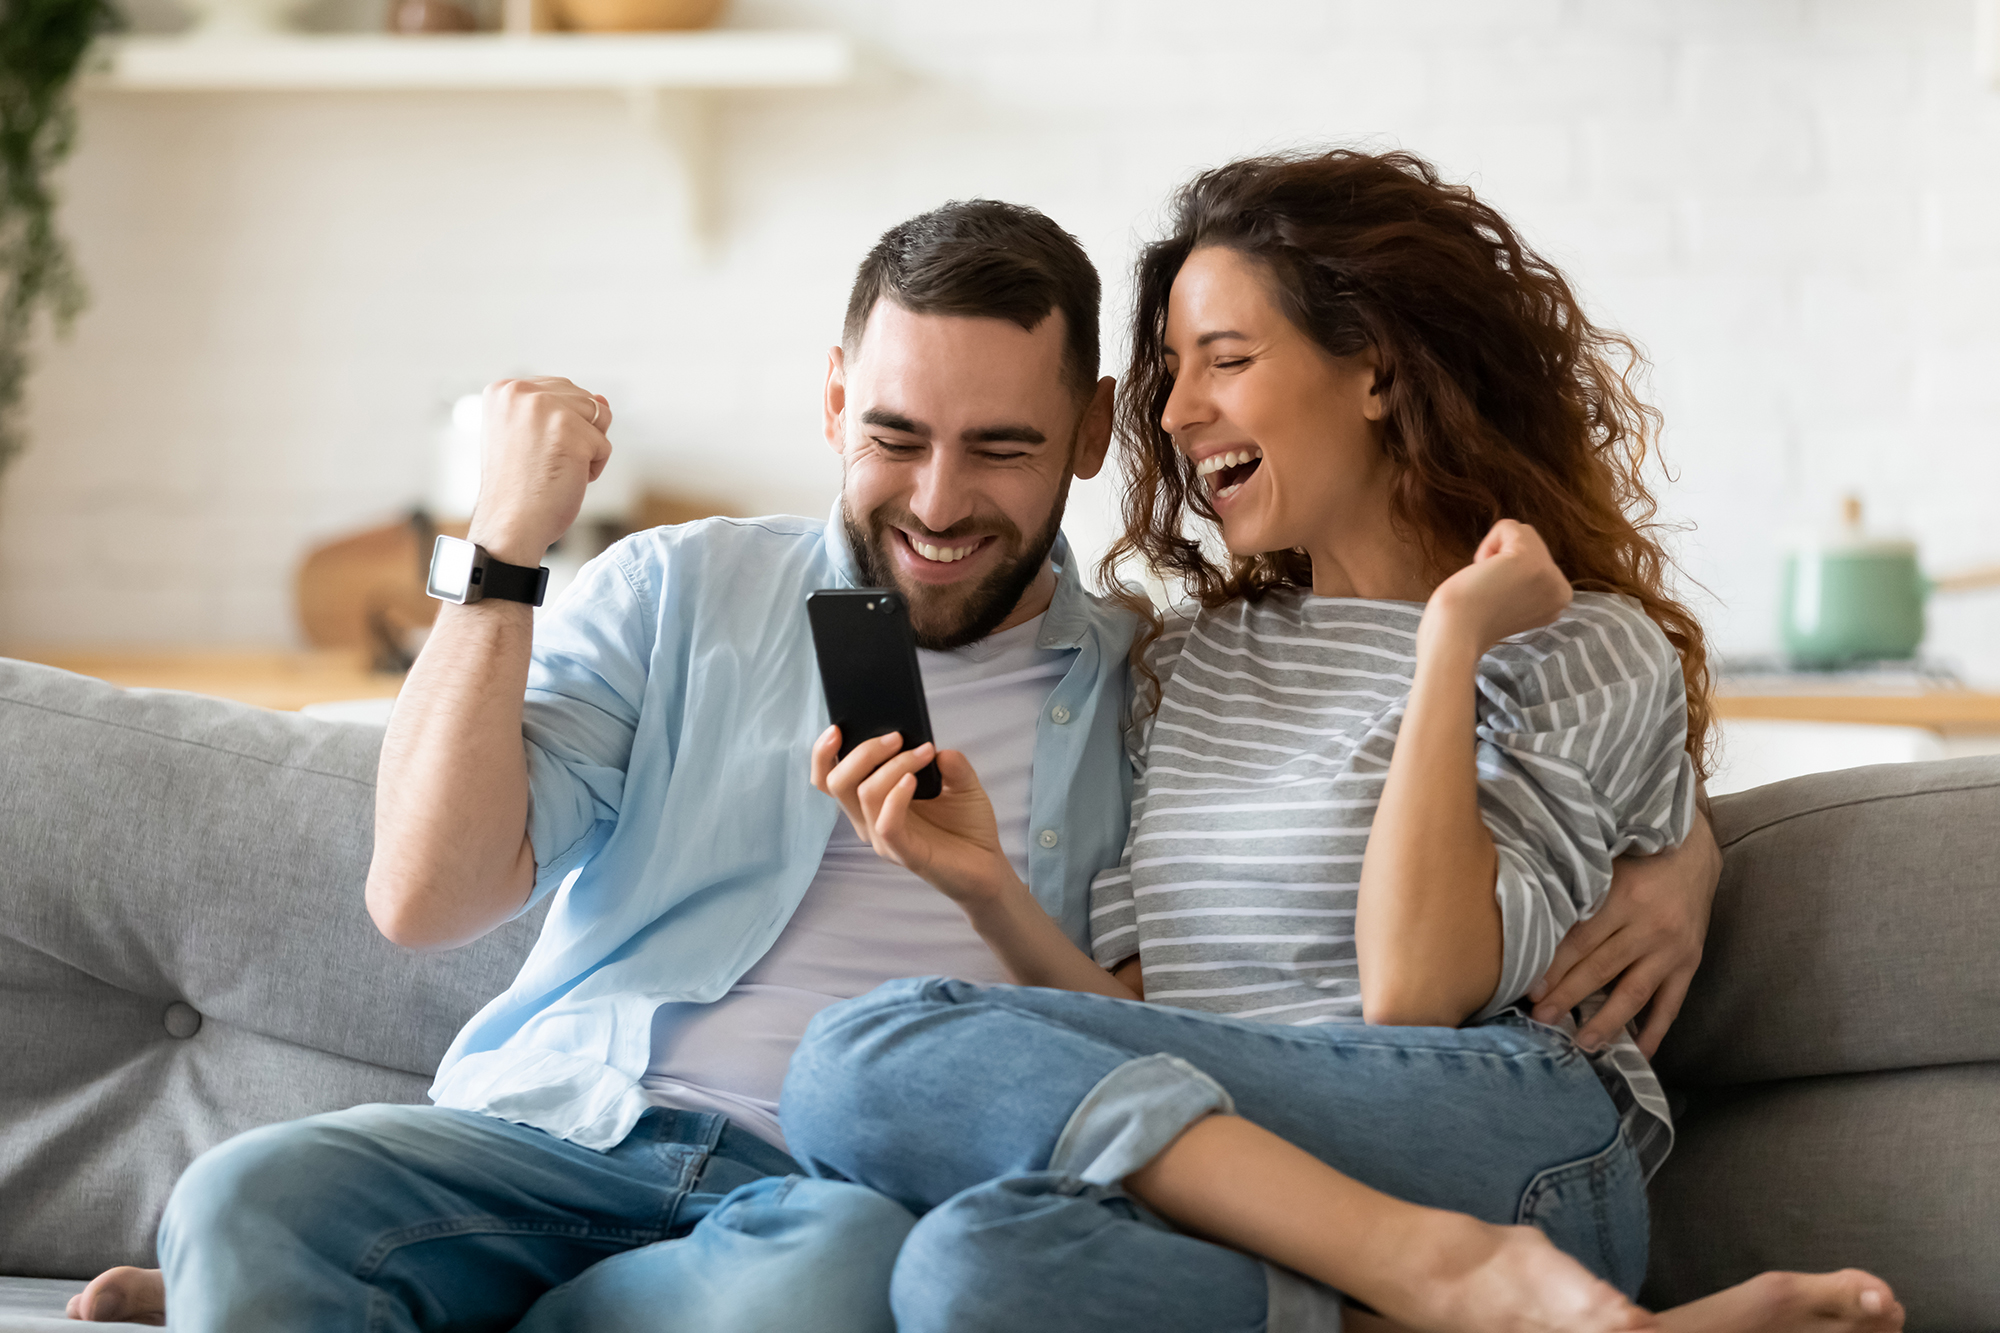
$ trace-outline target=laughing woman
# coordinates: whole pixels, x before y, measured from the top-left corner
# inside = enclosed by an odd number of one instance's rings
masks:
[[[1202,175],[1180,196],[1172,234],[1143,253],[1122,427],[1129,486],[1121,554],[1183,579],[1200,609],[1142,638],[1144,750],[1127,854],[1094,884],[1095,959],[1073,947],[1012,871],[970,765],[946,751],[942,798],[913,805],[914,771],[934,756],[881,738],[835,766],[837,735],[815,751],[815,775],[869,841],[956,900],[1022,986],[985,988],[941,978],[896,983],[826,1011],[812,1024],[783,1091],[783,1127],[801,1161],[875,1187],[924,1215],[898,1264],[893,1297],[900,1329],[1326,1329],[1404,1327],[1433,1330],[1895,1329],[1902,1316],[1886,1286],[1864,1274],[1775,1275],[1660,1317],[1631,1305],[1647,1259],[1646,1179],[1672,1142],[1665,1098],[1631,1039],[1590,1055],[1519,1007],[1567,929],[1604,899],[1616,855],[1675,846],[1689,829],[1710,724],[1701,628],[1667,593],[1641,471],[1652,421],[1620,371],[1631,345],[1589,323],[1562,276],[1520,242],[1503,218],[1411,156],[1338,153],[1245,161]],[[1226,566],[1196,536],[1219,527]]]

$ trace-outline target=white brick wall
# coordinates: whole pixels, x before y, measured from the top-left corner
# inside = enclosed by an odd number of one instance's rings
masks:
[[[713,258],[690,255],[673,232],[672,185],[655,148],[612,96],[88,96],[64,216],[97,297],[72,341],[44,352],[31,406],[37,448],[0,483],[0,642],[290,642],[289,567],[307,541],[391,514],[419,494],[448,399],[502,373],[563,372],[607,391],[619,408],[617,469],[764,508],[823,512],[839,472],[818,437],[817,390],[854,262],[884,225],[948,197],[985,193],[1040,205],[1081,236],[1106,273],[1115,366],[1130,255],[1169,189],[1196,167],[1271,146],[1335,140],[1412,147],[1472,182],[1569,270],[1600,314],[1649,348],[1678,483],[1666,492],[1670,513],[1699,525],[1683,547],[1720,645],[1770,649],[1782,530],[1829,513],[1842,490],[1860,490],[1878,519],[1919,536],[1934,569],[2000,557],[2000,95],[1974,77],[1972,0],[1248,0],[1230,7],[1182,0],[739,0],[732,23],[839,27],[866,45],[876,72],[853,90],[735,98],[722,115],[726,238]],[[1936,604],[1930,648],[2000,680],[2000,593]],[[1080,488],[1072,531],[1087,546],[1104,541],[1111,497],[1103,483]]]

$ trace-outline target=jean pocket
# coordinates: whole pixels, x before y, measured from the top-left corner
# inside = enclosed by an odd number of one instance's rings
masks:
[[[1636,1154],[1620,1129],[1606,1147],[1586,1157],[1551,1167],[1534,1176],[1523,1193],[1515,1221],[1540,1229],[1553,1243],[1629,1297],[1635,1297],[1645,1275],[1649,1240],[1649,1214],[1643,1174]]]

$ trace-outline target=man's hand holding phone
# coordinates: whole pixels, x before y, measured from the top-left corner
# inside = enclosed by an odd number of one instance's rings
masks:
[[[1026,891],[1002,850],[992,805],[967,758],[959,751],[938,752],[930,742],[904,752],[899,734],[891,733],[858,743],[844,759],[840,758],[841,734],[837,726],[828,728],[817,740],[811,753],[813,785],[838,800],[857,835],[881,856],[911,871],[969,910],[988,905],[1012,891]],[[917,801],[917,772],[935,759],[943,781],[938,797]]]
[[[481,478],[470,538],[502,562],[529,567],[539,565],[547,549],[567,531],[580,511],[586,487],[600,475],[612,452],[606,433],[612,420],[608,401],[556,376],[499,381],[487,387],[483,397]]]

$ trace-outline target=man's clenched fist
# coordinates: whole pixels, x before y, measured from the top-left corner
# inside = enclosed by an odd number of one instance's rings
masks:
[[[612,415],[607,401],[558,376],[496,381],[484,391],[482,426],[482,467],[479,492],[472,520],[470,538],[505,564],[539,566],[546,551],[576,521],[587,485],[600,475],[612,451],[606,435]]]

